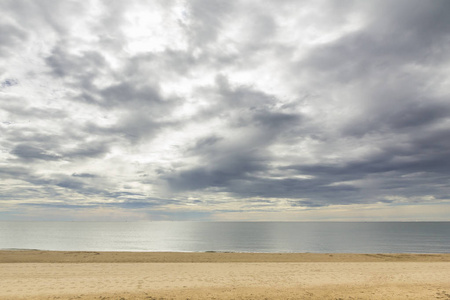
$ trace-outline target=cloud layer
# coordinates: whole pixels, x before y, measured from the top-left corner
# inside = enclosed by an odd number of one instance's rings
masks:
[[[3,16],[0,22],[0,219],[172,219],[177,220],[270,219],[315,220],[448,219],[450,180],[450,51],[450,3],[446,1],[282,1],[151,1],[2,1],[0,5]]]

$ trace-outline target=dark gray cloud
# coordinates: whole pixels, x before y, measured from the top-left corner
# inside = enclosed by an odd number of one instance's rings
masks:
[[[87,51],[77,55],[75,55],[65,52],[68,45],[61,43],[54,48],[50,56],[47,57],[45,61],[50,68],[53,74],[58,77],[73,77],[77,78],[81,81],[95,78],[102,70],[106,66],[106,62],[104,58],[100,53],[93,51]]]
[[[5,1],[0,4],[4,16],[0,25],[0,92],[0,201],[11,203],[1,213],[14,215],[18,210],[61,211],[123,212],[141,218],[168,219],[246,219],[261,213],[268,219],[273,211],[280,218],[307,210],[311,212],[334,211],[337,219],[346,219],[345,210],[332,210],[338,207],[365,207],[369,216],[374,206],[396,212],[397,207],[407,207],[419,214],[416,205],[428,208],[427,220],[448,204],[450,157],[448,73],[450,30],[448,1],[339,1],[280,1],[276,3],[205,1],[158,1],[150,3],[133,0],[126,3],[120,1],[104,2]]]
[[[99,176],[94,174],[88,173],[73,173],[72,176],[75,177],[90,178],[95,178]]]
[[[438,1],[434,3],[426,3],[419,1],[382,1],[366,3],[369,10],[364,12],[368,18],[367,24],[363,29],[352,32],[335,41],[318,46],[308,55],[300,66],[314,69],[321,75],[340,82],[346,82],[360,78],[371,76],[380,71],[388,75],[397,68],[401,68],[410,63],[420,65],[437,64],[448,55],[446,49],[450,43],[449,26],[446,15],[450,9],[447,1]]]
[[[36,159],[43,160],[57,160],[61,158],[57,155],[49,153],[46,153],[46,151],[37,147],[32,146],[24,144],[20,144],[15,147],[11,153],[22,159],[27,160],[32,160]]]
[[[1,83],[0,87],[2,88],[6,88],[11,87],[15,85],[18,85],[19,83],[17,79],[6,79],[2,82]]]

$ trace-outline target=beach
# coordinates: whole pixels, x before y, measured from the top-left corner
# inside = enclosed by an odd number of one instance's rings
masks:
[[[98,252],[32,251],[0,251],[0,299],[205,299],[450,299],[450,254],[327,254],[303,253],[213,253]]]

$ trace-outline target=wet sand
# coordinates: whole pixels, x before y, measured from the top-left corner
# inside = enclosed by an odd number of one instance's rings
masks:
[[[295,254],[221,253],[150,253],[116,252],[60,252],[38,251],[0,251],[0,299],[219,299],[450,299],[450,254],[315,254],[311,253]]]

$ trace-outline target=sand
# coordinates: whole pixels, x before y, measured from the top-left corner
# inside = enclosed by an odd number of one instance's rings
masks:
[[[202,299],[450,299],[450,254],[424,255],[398,254],[262,254],[238,253],[154,253],[78,252],[12,251],[0,251],[0,299]]]

